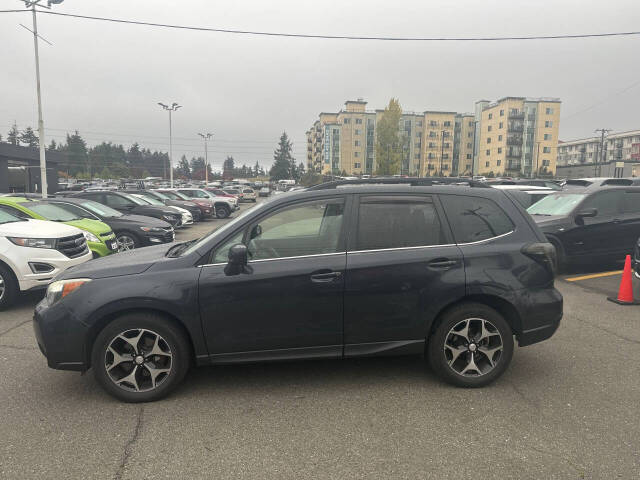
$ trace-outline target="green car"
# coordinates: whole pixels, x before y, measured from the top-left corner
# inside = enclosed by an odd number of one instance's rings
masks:
[[[107,224],[97,220],[81,218],[58,206],[43,200],[33,201],[29,199],[20,197],[0,197],[0,208],[20,218],[31,218],[61,222],[78,228],[84,231],[88,246],[93,254],[94,258],[108,255],[117,251],[118,247],[115,234]]]

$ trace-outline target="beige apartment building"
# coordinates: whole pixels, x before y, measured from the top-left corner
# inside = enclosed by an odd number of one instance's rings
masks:
[[[486,100],[476,102],[475,120],[476,152],[473,171],[476,175],[510,176],[555,175],[556,167],[558,136],[561,103],[559,99],[547,98],[506,97],[492,103]]]
[[[417,176],[444,176],[463,174],[470,175],[472,171],[473,153],[474,118],[473,114],[461,114],[454,112],[426,111],[421,113],[413,112],[403,112],[398,126],[400,139],[402,158],[398,174]],[[338,174],[345,172],[350,175],[374,174],[376,170],[376,126],[384,110],[367,110],[365,100],[345,101],[345,108],[336,113],[321,113],[307,133],[307,167],[323,174]]]

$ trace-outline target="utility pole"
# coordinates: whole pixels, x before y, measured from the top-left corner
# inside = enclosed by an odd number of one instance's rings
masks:
[[[595,130],[594,133],[601,132],[600,149],[600,161],[599,163],[596,155],[595,176],[597,177],[601,176],[601,167],[605,160],[604,155],[604,138],[605,134],[611,131],[611,129],[600,128]]]
[[[473,143],[472,152],[471,173],[471,177],[473,180],[474,172],[474,167],[476,152],[476,132],[478,120],[473,120],[474,128]]]
[[[441,132],[441,152],[439,166],[439,177],[442,177],[442,165],[443,161],[444,145],[444,140],[446,132],[447,131],[443,130]]]
[[[205,160],[205,186],[208,187],[208,159],[207,144],[207,140],[213,137],[213,133],[208,133],[204,134],[202,133],[198,133],[199,136],[203,138],[204,142]]]
[[[169,163],[170,185],[173,189],[173,179],[172,156],[172,112],[176,111],[183,106],[174,102],[169,106],[160,102],[157,103],[165,110],[169,112]]]
[[[539,153],[540,141],[536,142],[536,165],[535,170],[531,173],[533,173],[532,178],[536,178],[538,177],[539,161]]]
[[[36,73],[36,86],[37,92],[38,114],[39,153],[40,162],[41,188],[42,198],[47,198],[48,192],[47,172],[46,163],[44,125],[42,109],[41,88],[40,75],[39,58],[37,22],[35,6],[42,0],[24,0],[26,8],[30,8],[32,12],[33,30]],[[59,4],[64,0],[48,0],[48,9],[52,4]]]

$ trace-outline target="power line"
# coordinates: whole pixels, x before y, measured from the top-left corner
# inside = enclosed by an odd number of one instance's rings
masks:
[[[392,41],[449,42],[447,41],[464,42],[492,41],[539,40],[573,39],[584,38],[595,38],[640,35],[640,31],[593,33],[585,34],[538,35],[524,36],[482,37],[396,37],[374,36],[346,35],[312,34],[306,34],[227,29],[208,27],[201,27],[130,20],[93,16],[56,12],[45,10],[37,10],[43,14],[73,18],[152,27],[232,34],[260,36],[317,39],[340,40]],[[24,12],[23,10],[4,10],[0,13],[7,13]]]
[[[560,118],[564,120],[568,119],[592,109],[604,103],[610,99],[616,96],[620,95],[633,88],[640,85],[640,79],[630,85],[616,92],[614,92],[609,95],[605,96],[602,100],[582,109],[575,112],[567,116]]]

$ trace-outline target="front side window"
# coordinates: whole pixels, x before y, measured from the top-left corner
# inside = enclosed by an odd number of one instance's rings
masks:
[[[332,199],[309,202],[283,208],[250,225],[248,229],[244,229],[218,247],[214,255],[214,263],[226,262],[229,248],[235,244],[241,243],[244,238],[248,248],[249,260],[259,260],[312,255],[334,253],[340,251],[340,242],[344,213],[344,199]]]
[[[624,192],[620,190],[616,190],[612,191],[602,192],[586,199],[580,209],[597,208],[597,216],[611,216],[622,211],[624,198]]]
[[[105,197],[105,203],[109,206],[117,209],[118,208],[126,207],[130,206],[134,204],[131,200],[120,195],[106,194]]]
[[[489,239],[512,231],[515,227],[507,214],[493,201],[488,199],[461,195],[442,195],[441,199],[448,219],[451,226],[457,243],[469,243]]]
[[[391,197],[378,196],[374,197],[363,197],[360,202],[356,235],[356,243],[355,250],[371,250],[438,245],[447,243],[442,230],[441,224],[434,206],[429,197],[412,196],[402,197]]]

